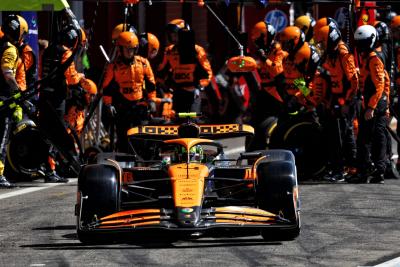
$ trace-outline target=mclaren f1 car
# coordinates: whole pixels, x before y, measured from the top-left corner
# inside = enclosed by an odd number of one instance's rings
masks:
[[[167,232],[183,238],[194,236],[226,233],[230,236],[235,235],[260,235],[267,240],[293,240],[300,234],[300,205],[295,161],[292,152],[285,150],[271,150],[240,153],[236,158],[228,158],[224,153],[224,147],[217,141],[221,138],[253,135],[254,131],[251,126],[235,124],[211,125],[197,125],[192,122],[186,122],[180,125],[142,126],[131,128],[128,132],[128,137],[135,139],[152,140],[157,143],[156,156],[151,160],[142,160],[135,154],[99,153],[94,163],[84,166],[81,170],[78,181],[78,189],[75,213],[77,217],[77,235],[82,243],[96,242],[111,233],[142,233]]]

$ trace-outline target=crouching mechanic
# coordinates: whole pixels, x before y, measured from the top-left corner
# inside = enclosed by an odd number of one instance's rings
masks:
[[[95,83],[91,80],[84,77],[79,81],[79,83],[69,90],[70,95],[66,101],[66,114],[64,118],[68,124],[71,130],[73,129],[80,138],[83,131],[84,124],[85,118],[85,108],[87,108],[93,98],[97,93],[97,87]]]
[[[102,87],[104,91],[103,101],[109,115],[115,118],[117,137],[117,150],[121,152],[129,152],[129,145],[127,137],[127,132],[129,128],[147,123],[149,118],[147,99],[148,101],[148,94],[155,90],[155,82],[153,72],[148,60],[137,55],[139,44],[137,36],[131,32],[122,32],[118,38],[116,44],[121,53],[116,61],[108,65]]]

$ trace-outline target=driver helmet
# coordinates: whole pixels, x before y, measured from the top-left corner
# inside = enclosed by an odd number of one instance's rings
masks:
[[[196,162],[198,163],[203,162],[204,158],[204,153],[203,149],[201,145],[194,145],[196,146],[192,146],[189,151],[189,162]],[[179,161],[180,162],[185,162],[187,158],[187,151],[185,147],[180,147],[182,148],[176,148],[175,151],[175,159]]]

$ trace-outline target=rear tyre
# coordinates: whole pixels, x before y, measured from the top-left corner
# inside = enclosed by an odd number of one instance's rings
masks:
[[[272,132],[270,146],[272,148],[286,149],[292,151],[296,159],[296,163],[299,179],[307,179],[317,177],[323,172],[327,164],[327,160],[325,156],[325,144],[324,142],[321,128],[319,124],[314,122],[302,121],[296,122],[289,121],[289,122],[278,124],[277,128]]]
[[[293,224],[293,228],[281,229],[265,229],[261,231],[261,234],[265,240],[279,240],[283,241],[296,239],[300,232],[300,217],[299,208],[300,204],[297,192],[297,176],[294,161],[271,161],[269,162],[263,162],[257,167],[258,181],[256,189],[257,194],[256,195],[259,208],[281,216],[288,220]]]
[[[78,191],[82,200],[78,199],[77,208],[77,233],[79,240],[83,243],[92,243],[103,242],[102,237],[97,233],[89,231],[85,228],[95,220],[119,211],[119,200],[120,196],[119,187],[119,178],[118,171],[114,166],[101,164],[86,165],[80,172],[78,180]]]

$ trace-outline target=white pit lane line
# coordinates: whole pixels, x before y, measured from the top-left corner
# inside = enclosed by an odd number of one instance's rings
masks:
[[[393,259],[388,261],[374,266],[375,267],[396,267],[400,266],[400,257]]]
[[[380,264],[372,266],[365,266],[363,265],[357,267],[399,267],[400,265],[400,257],[396,258],[395,258],[386,262],[384,262]]]
[[[30,193],[42,190],[51,188],[56,186],[63,185],[70,183],[76,182],[77,180],[77,178],[69,178],[69,182],[67,183],[43,183],[43,186],[26,188],[22,189],[7,193],[1,194],[0,195],[0,200],[16,196]],[[6,189],[2,189],[2,191],[4,190],[8,190]]]

